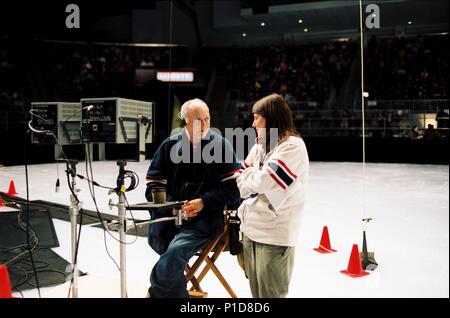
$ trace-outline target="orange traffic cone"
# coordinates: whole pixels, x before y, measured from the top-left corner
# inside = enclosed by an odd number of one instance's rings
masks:
[[[328,230],[327,226],[324,226],[319,247],[313,249],[317,251],[317,252],[324,253],[328,253],[337,252],[337,250],[331,248],[331,245]]]
[[[355,278],[364,276],[369,275],[369,273],[363,270],[360,256],[357,244],[353,244],[353,245],[350,258],[347,269],[345,270],[341,270],[340,272],[347,275]]]
[[[12,290],[10,281],[8,273],[7,266],[3,264],[1,265],[0,266],[0,298],[12,298]]]
[[[6,206],[4,203],[3,199],[0,197],[0,207],[2,207]]]
[[[15,182],[11,179],[8,192],[7,194],[10,196],[14,196],[18,194],[16,191],[14,183]]]

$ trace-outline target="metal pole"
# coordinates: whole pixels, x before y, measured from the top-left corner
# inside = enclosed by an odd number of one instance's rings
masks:
[[[138,121],[138,162],[140,162],[140,163],[145,161],[145,150],[146,140],[145,136],[146,130],[146,125],[143,123],[141,117]]]
[[[77,252],[77,220],[79,212],[81,206],[81,202],[78,202],[73,193],[70,196],[71,205],[69,211],[70,211],[71,229],[71,240],[72,262],[72,286],[71,288],[72,298],[78,298],[78,273],[76,256]],[[76,189],[76,183],[74,175],[76,175],[75,167],[76,163],[74,161],[71,165],[69,163],[72,174],[72,180],[71,182],[72,188],[75,193],[79,190]]]
[[[119,237],[120,243],[119,241],[120,247],[120,268],[121,290],[121,298],[127,298],[126,275],[126,250],[125,239],[126,239],[125,235],[126,227],[125,220],[126,208],[124,194],[121,190],[119,193],[118,214],[119,216]]]
[[[125,219],[126,213],[125,196],[126,188],[124,183],[125,173],[124,168],[127,164],[125,160],[118,160],[117,164],[119,167],[119,174],[117,186],[117,190],[116,191],[119,197],[119,201],[117,205],[118,209],[119,225],[119,233],[120,255],[120,268],[121,290],[121,298],[127,298],[126,277],[126,239],[125,235],[126,231],[126,226]]]
[[[54,152],[55,160],[57,160],[61,158],[62,158],[62,146],[61,146],[57,144],[57,145],[54,146]]]
[[[106,156],[105,147],[105,143],[98,143],[98,161],[105,161],[105,154]]]

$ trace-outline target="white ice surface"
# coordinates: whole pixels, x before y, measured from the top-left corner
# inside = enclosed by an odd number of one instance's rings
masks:
[[[296,250],[295,266],[288,297],[449,297],[449,167],[440,165],[386,164],[367,164],[364,180],[361,163],[312,162],[310,168],[310,181],[306,207]],[[105,252],[102,229],[87,226],[83,227],[79,256],[79,268],[91,275],[80,279],[80,297],[119,297],[119,272]],[[145,296],[150,271],[158,257],[147,244],[146,238],[138,237],[135,243],[127,246],[127,268],[128,292],[130,297],[141,297]],[[69,192],[63,170],[64,166],[60,164],[61,191],[57,194],[54,189],[57,175],[56,164],[29,165],[30,200],[39,199],[69,205]],[[361,250],[362,236],[361,220],[362,216],[374,218],[367,226],[367,235],[369,251],[375,252],[375,258],[380,266],[368,276],[356,279],[345,276],[338,271],[347,268],[352,244],[357,243]],[[234,257],[225,252],[217,261],[217,265],[239,297],[251,297],[248,282]],[[19,196],[26,197],[24,166],[0,167],[0,191],[7,192],[10,180],[13,179]],[[115,161],[93,163],[94,180],[105,186],[114,186],[118,171]],[[70,222],[53,219],[60,244],[54,251],[70,262]],[[149,162],[141,163],[129,162],[125,169],[136,171],[142,180],[137,189],[127,194],[130,204],[144,202],[145,176]],[[226,292],[212,273],[208,273],[201,286],[209,293],[209,297],[229,297]],[[328,226],[332,247],[339,251],[334,254],[319,254],[312,249],[318,246],[324,224]],[[107,190],[95,188],[99,211],[117,215],[116,209],[109,211],[107,204],[110,198],[117,202],[115,195],[107,196]],[[78,180],[79,196],[86,209],[95,210],[85,181]],[[67,286],[62,285],[42,289],[42,295],[49,297],[64,297],[67,293]],[[107,241],[111,255],[119,262],[119,244],[107,235]],[[24,297],[37,297],[37,289],[23,292]],[[144,219],[148,217],[147,212],[135,212],[135,218]],[[78,167],[78,173],[86,175],[83,161]],[[133,241],[135,236],[127,235],[127,241]],[[106,288],[105,281],[116,288]]]

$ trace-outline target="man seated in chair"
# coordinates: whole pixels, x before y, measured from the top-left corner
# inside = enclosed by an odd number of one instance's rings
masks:
[[[150,224],[149,231],[149,245],[161,256],[151,271],[149,294],[151,298],[181,298],[190,296],[185,288],[187,284],[184,274],[184,270],[191,257],[219,232],[223,230],[223,209],[225,205],[235,205],[239,200],[239,192],[235,180],[241,171],[231,144],[220,135],[210,130],[209,108],[201,99],[193,99],[184,103],[179,114],[180,119],[185,120],[185,126],[181,133],[169,137],[162,143],[156,152],[147,173],[147,189],[145,194],[148,201],[152,199],[151,188],[165,186],[168,201],[184,201],[182,208],[184,214],[188,219],[181,227],[177,228],[173,221]],[[151,211],[152,219],[172,215],[172,211]]]

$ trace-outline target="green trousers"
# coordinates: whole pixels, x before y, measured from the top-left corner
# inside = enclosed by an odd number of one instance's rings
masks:
[[[283,298],[287,296],[290,281],[293,269],[295,253],[295,247],[280,246],[258,243],[251,240],[244,235],[243,243],[244,263],[244,269],[250,283],[251,293],[254,298]]]

